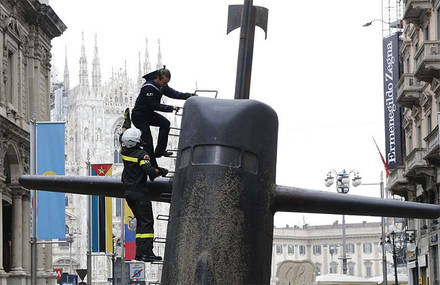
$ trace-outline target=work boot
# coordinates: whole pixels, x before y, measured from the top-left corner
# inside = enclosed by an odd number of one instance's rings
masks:
[[[162,259],[162,257],[161,256],[157,256],[153,253],[150,255],[142,255],[141,257],[137,257],[136,260],[146,262],[150,262],[161,261]]]
[[[124,112],[124,121],[122,127],[123,129],[127,129],[131,128],[130,110],[129,108],[128,108],[126,108]]]
[[[169,151],[165,151],[162,153],[156,153],[155,156],[157,158],[164,156],[164,157],[168,157],[174,154],[172,153],[174,152]]]

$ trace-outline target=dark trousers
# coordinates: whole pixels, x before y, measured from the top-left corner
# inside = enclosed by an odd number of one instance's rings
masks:
[[[126,198],[127,203],[134,215],[136,219],[136,257],[141,257],[142,255],[146,255],[150,256],[153,255],[153,238],[154,230],[153,226],[154,222],[153,217],[152,206],[151,201],[134,199]]]
[[[155,112],[144,113],[136,112],[132,112],[132,121],[135,127],[139,129],[142,133],[141,138],[144,144],[144,148],[150,156],[152,164],[156,167],[158,166],[155,158],[156,154],[160,154],[164,153],[167,147],[169,131],[170,131],[170,122],[163,116]],[[153,141],[151,133],[150,126],[154,126],[159,127],[159,132],[157,144],[154,151]]]

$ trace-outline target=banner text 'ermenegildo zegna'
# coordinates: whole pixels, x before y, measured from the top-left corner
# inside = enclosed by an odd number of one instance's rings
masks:
[[[401,135],[401,114],[399,106],[397,104],[397,83],[399,79],[398,44],[398,35],[397,33],[383,39],[383,65],[384,87],[385,121],[385,131],[386,153],[386,162],[391,170],[402,163],[402,153],[401,144],[402,140]]]

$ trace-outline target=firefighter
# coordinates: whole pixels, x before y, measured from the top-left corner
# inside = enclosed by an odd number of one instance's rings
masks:
[[[170,121],[155,111],[168,112],[178,111],[180,107],[161,104],[161,99],[163,95],[171,98],[184,100],[194,95],[190,93],[183,93],[175,90],[168,86],[171,76],[170,70],[164,68],[154,71],[142,77],[146,80],[142,86],[134,107],[132,111],[132,121],[135,127],[142,131],[141,140],[144,148],[150,156],[151,160],[153,166],[157,166],[156,158],[163,156],[168,157],[173,153],[166,150],[170,128]],[[157,144],[155,150],[154,149],[150,126],[154,126],[159,127],[159,132]]]
[[[140,147],[140,138],[141,134],[139,130],[132,128],[128,128],[123,134],[121,138],[122,149],[121,154],[124,165],[122,176],[122,181],[124,185],[124,194],[127,202],[135,217],[137,222],[136,231],[136,260],[147,262],[158,261],[162,260],[162,257],[156,256],[153,252],[154,225],[151,200],[148,191],[144,191],[145,185],[147,181],[147,177],[154,178],[167,175],[168,170],[152,166],[147,152]]]

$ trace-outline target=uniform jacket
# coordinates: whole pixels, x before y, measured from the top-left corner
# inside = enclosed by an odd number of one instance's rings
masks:
[[[175,99],[181,99],[183,100],[189,98],[193,94],[187,93],[183,93],[175,90],[168,86],[159,87],[155,84],[153,80],[147,80],[143,85],[138,96],[134,107],[132,112],[140,112],[145,113],[157,111],[166,112],[173,112],[173,106],[161,104],[161,99],[163,95]]]
[[[149,160],[145,160],[144,157],[148,153],[139,147],[127,148],[123,147],[121,151],[121,155],[124,163],[124,168],[122,174],[122,181],[124,185],[124,193],[126,197],[137,199],[147,199],[148,193],[144,190],[148,177],[148,175],[152,175],[156,174],[155,169],[151,164]]]

